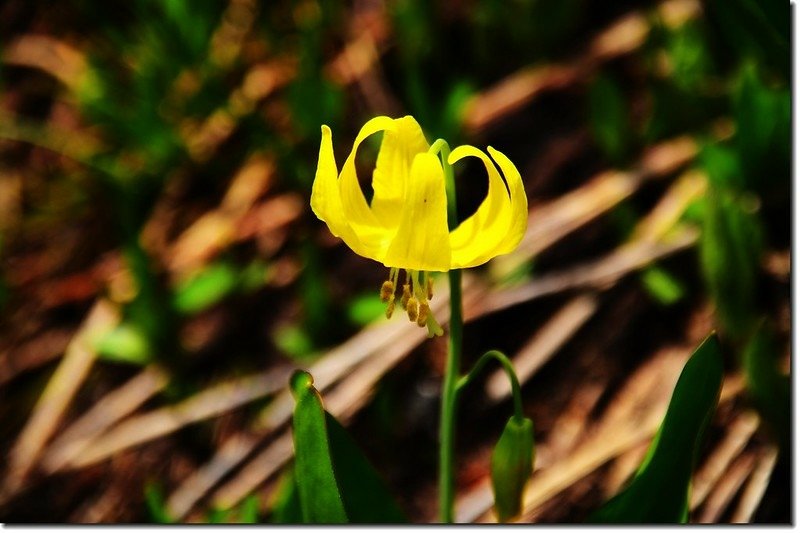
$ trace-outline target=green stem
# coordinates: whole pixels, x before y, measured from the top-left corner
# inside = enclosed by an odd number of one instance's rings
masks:
[[[455,269],[449,271],[450,295],[450,331],[448,345],[448,351],[442,393],[440,421],[439,486],[440,522],[451,524],[454,520],[454,501],[455,491],[454,468],[455,435],[457,384],[462,346],[463,315],[462,311],[461,270]],[[439,138],[431,148],[431,152],[440,152],[443,167],[447,194],[448,216],[448,225],[452,230],[457,224],[455,181],[452,168],[447,161],[450,153],[448,144]]]
[[[465,376],[458,380],[456,387],[456,393],[459,393],[473,381],[477,377],[488,362],[492,359],[497,360],[502,366],[508,377],[511,384],[514,407],[514,417],[516,421],[521,422],[524,417],[521,390],[519,382],[514,370],[513,365],[506,355],[499,351],[495,350],[490,350],[482,355],[480,359],[475,364],[470,372]]]

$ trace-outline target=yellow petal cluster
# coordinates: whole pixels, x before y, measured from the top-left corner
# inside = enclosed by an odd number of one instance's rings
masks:
[[[468,145],[455,147],[447,162],[452,165],[468,157],[479,158],[485,167],[489,182],[487,195],[475,213],[453,230],[448,229],[444,170],[438,155],[432,152],[419,124],[410,115],[397,119],[380,116],[367,121],[357,136],[352,149],[339,172],[334,155],[331,129],[323,125],[318,166],[312,190],[311,207],[316,215],[357,254],[378,261],[391,268],[420,272],[444,271],[478,266],[497,256],[512,251],[524,236],[527,224],[527,201],[520,174],[512,162],[502,153],[489,147],[487,153]],[[356,169],[356,152],[366,137],[384,132],[372,178],[373,197],[369,204],[362,191]]]

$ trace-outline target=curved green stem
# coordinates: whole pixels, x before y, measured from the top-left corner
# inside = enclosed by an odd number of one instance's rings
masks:
[[[454,498],[455,494],[454,463],[457,384],[462,346],[463,315],[462,311],[461,270],[455,269],[449,271],[450,297],[450,331],[448,343],[448,352],[443,383],[440,418],[439,485],[440,521],[444,523],[452,523],[454,519]],[[452,168],[447,161],[450,153],[449,146],[446,141],[439,139],[431,146],[430,153],[440,153],[444,172],[448,211],[448,224],[452,231],[457,224],[455,181]]]
[[[467,375],[460,378],[456,385],[456,394],[458,394],[473,381],[491,359],[497,360],[502,366],[507,375],[511,385],[514,407],[514,417],[516,421],[521,422],[524,417],[522,403],[521,388],[513,367],[513,364],[507,356],[498,350],[490,350],[482,355]]]

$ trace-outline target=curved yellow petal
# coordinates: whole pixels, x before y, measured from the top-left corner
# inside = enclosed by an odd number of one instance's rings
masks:
[[[358,178],[355,165],[355,160],[358,148],[367,137],[382,130],[394,130],[394,120],[385,116],[379,116],[368,121],[361,129],[355,140],[351,151],[343,166],[339,181],[343,209],[345,217],[357,233],[362,229],[367,232],[372,231],[381,225],[371,210],[363,194]]]
[[[411,166],[406,196],[397,231],[386,253],[383,265],[413,270],[436,271],[448,271],[451,267],[450,242],[447,223],[447,204],[443,169],[437,156],[424,152],[415,157]]]
[[[311,201],[311,207],[316,216],[326,224],[333,235],[341,238],[355,252],[360,255],[377,260],[378,248],[362,241],[353,230],[344,214],[338,182],[338,173],[333,150],[331,129],[323,124],[318,165],[312,188]]]
[[[511,204],[511,225],[505,239],[496,256],[513,251],[519,244],[527,230],[528,216],[528,203],[521,176],[518,170],[511,160],[501,152],[489,146],[488,151],[500,168],[509,188]]]
[[[466,268],[480,265],[499,254],[498,250],[502,248],[512,225],[512,206],[508,190],[495,165],[485,153],[472,146],[465,145],[455,148],[450,155],[448,163],[452,164],[466,157],[476,157],[482,160],[489,176],[487,196],[473,215],[459,225],[450,235],[450,241],[452,252],[452,268]]]
[[[420,126],[412,116],[406,116],[399,119],[394,120],[395,129],[387,129],[384,133],[377,160],[372,183],[374,194],[371,204],[372,211],[383,226],[389,228],[396,228],[399,222],[399,218],[406,193],[407,181],[415,155],[428,151],[429,145]]]

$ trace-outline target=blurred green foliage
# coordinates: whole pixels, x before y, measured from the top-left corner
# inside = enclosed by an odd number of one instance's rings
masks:
[[[145,503],[150,516],[150,520],[154,523],[161,524],[170,524],[175,522],[168,514],[166,507],[163,490],[160,484],[154,482],[150,482],[145,485],[144,490]]]
[[[589,111],[590,125],[595,138],[609,161],[617,165],[623,164],[629,152],[631,140],[631,132],[626,99],[619,86],[613,79],[606,75],[599,75],[592,84],[589,91]]]
[[[642,282],[648,291],[657,301],[663,305],[671,305],[682,299],[686,293],[686,289],[680,280],[663,268],[658,266],[653,266],[646,269],[641,276]]]
[[[770,326],[766,321],[762,321],[744,349],[742,355],[742,362],[751,398],[764,417],[775,439],[785,452],[789,450],[790,444],[791,419],[790,415],[791,401],[791,385],[789,376],[782,373],[779,367],[779,360],[780,350]]]

